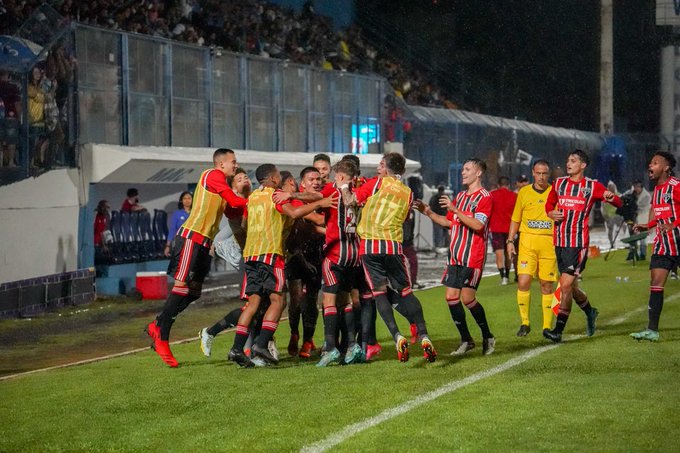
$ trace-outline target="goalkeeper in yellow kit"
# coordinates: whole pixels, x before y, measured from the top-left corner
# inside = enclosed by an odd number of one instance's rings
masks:
[[[526,336],[530,331],[529,309],[531,296],[530,289],[532,277],[538,276],[540,283],[542,297],[541,302],[543,317],[543,330],[552,328],[553,313],[551,307],[554,283],[558,277],[555,250],[553,243],[553,222],[547,215],[545,211],[545,204],[552,187],[549,182],[550,168],[549,163],[544,160],[537,160],[532,167],[533,184],[524,187],[520,189],[511,219],[511,223],[507,243],[507,250],[510,257],[518,253],[517,265],[518,279],[517,299],[521,321],[521,325],[517,333],[519,337]],[[518,232],[520,233],[517,250],[514,239]]]

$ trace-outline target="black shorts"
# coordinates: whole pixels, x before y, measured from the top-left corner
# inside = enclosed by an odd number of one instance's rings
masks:
[[[555,250],[558,267],[559,272],[568,274],[574,276],[578,276],[585,270],[588,254],[588,248],[566,247],[555,247]]]
[[[304,283],[318,281],[320,287],[321,276],[319,270],[321,265],[307,259],[303,255],[295,254],[290,257],[286,262],[285,267],[285,272],[287,280],[303,280]]]
[[[167,273],[177,281],[186,282],[195,282],[202,283],[210,270],[212,259],[209,248],[181,236],[175,236],[172,245],[172,250]]]
[[[476,290],[481,282],[482,273],[482,269],[478,269],[457,265],[448,265],[442,278],[442,284],[447,287],[456,289],[469,288]]]
[[[663,255],[653,254],[650,260],[649,269],[665,269],[671,271],[675,270],[676,268],[680,266],[680,256]]]
[[[242,286],[241,294],[241,298],[244,299],[253,294],[258,294],[263,297],[273,293],[280,293],[284,290],[285,282],[285,275],[283,267],[276,267],[260,261],[247,261],[244,265],[245,273]]]
[[[384,291],[375,291],[379,288],[388,286],[393,290],[404,296],[412,292],[410,275],[408,269],[408,262],[406,257],[402,254],[368,254],[362,256],[362,263],[367,283],[373,294],[378,295]]]
[[[330,294],[337,294],[342,291],[349,292],[353,289],[359,289],[360,292],[366,289],[365,278],[363,275],[363,269],[359,266],[349,267],[339,265],[326,258],[322,265],[322,283],[323,281],[322,292]]]
[[[508,233],[501,233],[491,232],[491,243],[493,251],[500,250],[505,250],[507,242],[508,237]]]
[[[320,266],[317,267],[299,255],[294,255],[285,265],[285,276],[288,281],[293,281],[300,280],[306,291],[311,293],[316,292],[317,294],[321,287],[322,283],[321,279]]]

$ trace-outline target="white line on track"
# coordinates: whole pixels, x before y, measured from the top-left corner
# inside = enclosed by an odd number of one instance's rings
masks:
[[[423,405],[466,386],[495,375],[522,364],[548,351],[559,347],[562,343],[541,346],[530,350],[494,367],[459,380],[452,381],[434,390],[407,401],[397,406],[385,410],[377,415],[362,420],[356,423],[347,426],[341,430],[317,442],[304,447],[300,451],[304,453],[317,453],[325,451],[368,429],[390,420]],[[622,315],[602,324],[610,327],[623,323],[632,316],[648,309],[644,306],[629,311]],[[666,303],[680,298],[680,294],[676,294],[666,299]],[[568,337],[567,341],[583,337],[583,335],[576,335]]]

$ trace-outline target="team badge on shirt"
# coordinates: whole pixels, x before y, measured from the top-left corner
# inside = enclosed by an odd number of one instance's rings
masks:
[[[583,196],[587,197],[589,196],[591,192],[591,188],[587,187],[584,187],[580,189],[580,191],[583,195]]]

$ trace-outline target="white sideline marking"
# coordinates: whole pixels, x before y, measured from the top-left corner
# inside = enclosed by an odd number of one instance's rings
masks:
[[[228,285],[224,285],[215,287],[206,288],[202,289],[202,293],[209,293],[215,291],[226,289],[234,287],[241,286],[238,284],[232,284]]]
[[[55,370],[81,365],[102,361],[110,359],[134,354],[150,350],[150,347],[145,347],[113,354],[98,357],[49,367],[29,371],[0,377],[0,381],[23,377],[26,376],[37,373]],[[172,345],[176,345],[194,341],[198,338],[194,337],[175,341],[170,343]],[[233,330],[233,328],[228,330]]]
[[[92,363],[129,355],[147,351],[151,348],[146,347],[127,351],[74,362],[25,372],[4,376],[0,376],[0,381],[23,377],[28,375],[65,368]],[[192,338],[187,338],[170,342],[170,345],[175,345],[187,343],[195,341],[199,338],[195,337],[190,337]],[[223,330],[226,332],[230,332],[235,330],[235,327]],[[285,317],[280,320],[285,320],[289,318]]]
[[[503,372],[527,361],[545,352],[559,347],[562,343],[557,343],[535,348],[494,367],[459,380],[450,382],[434,390],[407,401],[398,406],[385,410],[377,415],[347,426],[341,430],[317,442],[304,447],[300,451],[304,453],[314,453],[323,452],[368,429],[405,413],[420,406],[468,385]],[[614,326],[622,323],[632,316],[648,308],[643,305],[603,324],[603,326]],[[666,299],[664,303],[673,301],[680,298],[680,292]],[[584,335],[571,335],[565,340],[568,341],[584,337]]]
[[[4,376],[0,376],[0,382],[3,381],[26,376],[38,373],[66,368],[76,366],[92,363],[142,352],[149,350],[149,348],[145,347],[122,352],[74,362],[19,373]],[[238,284],[231,284],[229,285],[225,285],[203,289],[202,292],[207,293],[239,286]],[[170,345],[184,344],[195,340],[198,338],[185,338],[187,339],[178,340],[170,343]],[[423,290],[442,285],[433,284],[432,286],[423,289]],[[236,329],[234,328],[224,330],[227,332],[233,331]],[[288,319],[285,316],[282,321]]]
[[[102,361],[123,356],[130,355],[150,350],[146,347],[127,351],[69,363],[8,375],[4,376],[0,376],[0,382],[7,380],[23,377],[37,373],[61,369],[76,366]],[[619,317],[615,318],[605,325],[613,326],[622,323],[632,315],[647,309],[647,307],[643,306],[629,312]],[[175,341],[170,343],[172,345],[182,344],[198,340],[195,337]],[[665,299],[664,304],[680,298],[680,292]],[[232,285],[226,285],[223,287],[218,287],[210,290],[224,289]],[[234,331],[234,328],[224,330],[227,332]],[[285,317],[280,320],[288,319]]]
[[[626,321],[629,317],[642,311],[647,311],[649,306],[645,305],[640,307],[639,307],[621,315],[615,318],[604,324],[604,326],[612,326],[616,325],[621,324]],[[680,293],[677,293],[669,297],[664,297],[664,305],[668,303],[672,302],[680,298]]]
[[[300,452],[309,453],[323,452],[339,444],[353,436],[368,429],[405,413],[415,408],[468,385],[500,373],[520,364],[549,350],[557,348],[560,344],[553,344],[533,349],[490,369],[472,375],[460,380],[451,382],[433,391],[424,394],[395,407],[388,409],[373,417],[367,418],[351,425],[318,442],[302,448]]]

